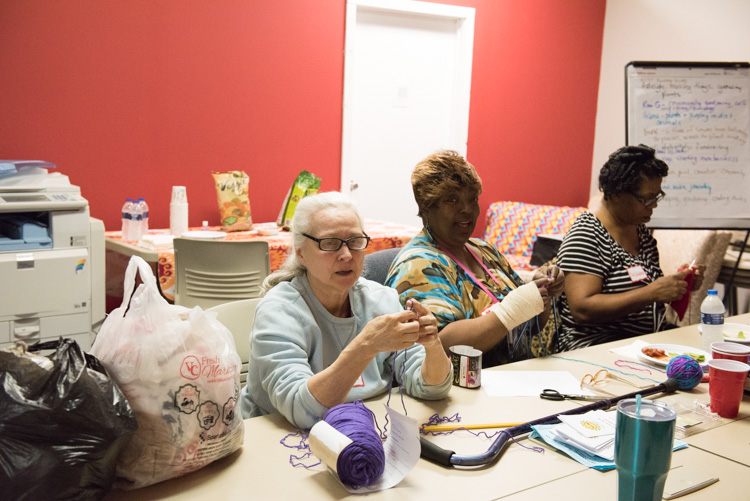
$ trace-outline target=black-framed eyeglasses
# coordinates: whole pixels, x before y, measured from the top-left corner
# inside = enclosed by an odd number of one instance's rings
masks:
[[[355,251],[364,250],[369,245],[370,237],[366,235],[362,236],[351,237],[347,239],[334,238],[332,237],[319,239],[305,233],[302,234],[304,236],[316,242],[317,242],[319,249],[326,252],[333,252],[338,251],[345,243],[350,250]]]
[[[631,194],[636,200],[646,207],[652,206],[656,204],[665,198],[666,194],[665,192],[660,190],[660,192],[654,197],[647,199],[645,199],[635,194]]]

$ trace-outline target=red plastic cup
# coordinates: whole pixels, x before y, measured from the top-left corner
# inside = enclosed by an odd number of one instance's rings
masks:
[[[715,359],[727,359],[739,361],[747,364],[750,359],[750,346],[740,344],[731,342],[716,342],[711,344],[712,358]]]
[[[711,411],[725,418],[734,418],[738,416],[740,402],[743,396],[744,384],[750,370],[750,365],[735,360],[723,359],[714,359],[709,362],[709,390]]]

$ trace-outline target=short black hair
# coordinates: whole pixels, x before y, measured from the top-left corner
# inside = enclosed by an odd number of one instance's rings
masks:
[[[600,171],[599,178],[599,189],[603,194],[604,199],[608,200],[611,196],[621,194],[634,194],[638,191],[643,178],[666,177],[668,173],[668,167],[665,162],[655,157],[655,149],[641,144],[637,146],[625,146],[612,153]]]

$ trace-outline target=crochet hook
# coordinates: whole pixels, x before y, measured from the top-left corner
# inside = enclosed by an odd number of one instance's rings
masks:
[[[427,432],[438,432],[453,431],[459,429],[479,429],[502,428],[517,426],[524,423],[522,422],[509,422],[507,423],[472,424],[465,424],[457,423],[441,425],[426,425],[421,428],[422,431]]]

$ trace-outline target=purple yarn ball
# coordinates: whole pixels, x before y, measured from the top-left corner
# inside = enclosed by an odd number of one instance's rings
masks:
[[[703,371],[698,361],[687,355],[680,355],[671,359],[667,366],[666,372],[669,378],[673,378],[677,381],[680,390],[689,390],[697,386],[701,381],[703,377]]]
[[[337,460],[337,471],[341,482],[352,488],[357,488],[367,486],[375,482],[382,476],[385,466],[385,454],[382,441],[374,425],[374,414],[360,401],[338,405],[328,410],[324,417],[326,422],[341,433],[350,438],[352,442],[341,451]]]

